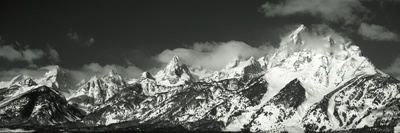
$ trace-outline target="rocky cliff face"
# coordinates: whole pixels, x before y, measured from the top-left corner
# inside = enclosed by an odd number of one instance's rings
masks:
[[[171,86],[184,84],[189,82],[193,82],[194,79],[193,78],[189,69],[185,64],[181,64],[178,56],[174,56],[173,58],[167,65],[164,69],[160,71],[154,76],[156,80],[158,83],[159,84],[166,86]]]
[[[104,77],[99,78],[96,76],[92,77],[88,82],[80,86],[78,90],[73,94],[69,97],[68,101],[89,113],[94,111],[104,105],[106,102],[108,100],[116,94],[121,92],[121,90],[127,86],[126,82],[123,79],[119,74],[112,70],[108,74],[103,76]]]
[[[373,75],[364,75],[356,78],[350,81],[324,96],[323,100],[311,106],[302,121],[307,130],[314,131],[321,131],[344,130],[367,127],[394,127],[398,123],[399,117],[399,99],[400,83],[396,79],[380,74]]]

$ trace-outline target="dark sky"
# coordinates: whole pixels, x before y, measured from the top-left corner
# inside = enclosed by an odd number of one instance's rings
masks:
[[[267,44],[277,46],[281,37],[288,31],[286,27],[292,25],[301,23],[307,25],[324,23],[325,21],[319,17],[304,13],[285,16],[268,17],[259,9],[267,0],[176,0],[160,1],[146,0],[118,1],[88,0],[73,1],[38,1],[0,0],[0,35],[4,45],[14,44],[16,49],[29,45],[33,49],[46,49],[50,47],[58,51],[61,61],[52,63],[47,60],[35,60],[34,63],[40,67],[51,64],[56,64],[69,69],[75,69],[89,63],[95,62],[102,65],[109,64],[127,65],[127,60],[142,69],[148,69],[156,64],[149,63],[150,57],[154,56],[167,49],[172,49],[189,46],[196,42],[224,42],[232,40],[241,41],[255,47]],[[333,22],[328,24],[338,31],[344,31],[363,52],[379,69],[387,68],[400,54],[400,46],[399,41],[376,41],[363,38],[356,33],[358,25],[348,25],[344,27],[340,22]],[[370,10],[368,22],[385,27],[396,34],[400,31],[400,17],[396,13],[400,12],[400,2],[381,2],[373,1],[368,3],[363,2],[363,6]],[[4,58],[0,58],[1,63],[0,70],[6,70],[17,67],[27,67],[27,63],[20,61],[10,61]],[[76,35],[80,37],[73,40],[70,35]],[[89,46],[88,42],[91,38],[95,41]]]

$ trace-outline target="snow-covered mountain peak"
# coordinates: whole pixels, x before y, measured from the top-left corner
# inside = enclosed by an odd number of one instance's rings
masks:
[[[107,74],[111,77],[116,76],[121,76],[113,69]]]
[[[50,87],[49,85],[56,87],[54,88],[60,91],[65,95],[69,95],[71,90],[75,90],[77,86],[76,85],[78,81],[77,80],[79,79],[74,79],[74,78],[68,70],[62,68],[57,65],[53,65],[51,66],[47,66],[41,69],[45,69],[49,71],[47,72],[46,72],[43,78],[36,79],[36,81],[40,84],[46,85],[46,86]]]
[[[98,105],[102,105],[109,99],[117,93],[121,93],[120,92],[121,89],[127,86],[126,82],[115,70],[111,70],[110,72],[100,77],[96,75],[95,75],[91,78],[85,83],[81,83],[78,85],[80,85],[76,92],[71,95],[68,99],[73,103],[79,103],[82,107],[86,108],[85,112],[89,112],[93,111],[94,107]]]
[[[286,55],[284,54],[289,54],[300,51],[309,50],[315,53],[326,53],[335,54],[339,52],[345,51],[347,52],[351,51],[355,54],[359,53],[358,46],[350,45],[351,41],[346,37],[341,35],[332,29],[327,26],[322,25],[314,26],[310,28],[306,28],[304,25],[300,25],[297,29],[293,30],[290,34],[285,37],[283,37],[280,46],[277,50],[275,54],[279,55],[281,54]]]
[[[181,64],[177,55],[176,54],[173,58],[166,66],[163,70],[161,70],[154,76],[157,82],[160,84],[169,86],[185,84],[183,83],[187,82],[192,82],[193,80],[193,78],[188,68],[185,64]]]
[[[96,75],[95,75],[89,79],[88,82],[93,82],[99,80],[98,76]]]
[[[154,78],[150,72],[145,71],[145,72],[142,73],[140,78],[143,79],[154,79]]]
[[[266,77],[267,81],[270,83],[272,88],[281,88],[293,79],[298,78],[308,90],[310,94],[315,95],[322,94],[322,92],[328,92],[342,83],[363,74],[375,74],[376,72],[374,65],[365,57],[361,56],[361,51],[358,46],[353,45],[349,42],[347,42],[341,37],[333,33],[325,32],[328,34],[317,33],[318,31],[311,31],[316,33],[309,33],[310,31],[305,31],[305,27],[301,27],[292,32],[300,34],[303,33],[297,31],[302,31],[306,34],[305,38],[301,40],[302,42],[300,46],[293,42],[289,42],[284,39],[281,44],[289,44],[280,47],[272,56],[268,58],[268,63]],[[292,33],[287,38],[291,38]]]
[[[248,61],[252,64],[256,62],[257,62],[254,57],[255,56],[251,56],[247,61]]]
[[[289,34],[289,35],[282,39],[281,43],[280,44],[281,47],[286,47],[289,43],[298,44],[302,44],[304,43],[300,37],[300,33],[306,30],[306,27],[302,24],[299,26]]]
[[[228,65],[220,71],[216,71],[211,75],[205,78],[206,81],[211,81],[209,80],[217,81],[225,79],[237,78],[242,79],[246,79],[252,75],[254,74],[258,74],[263,71],[263,70],[260,63],[252,56],[246,60],[242,60],[241,57],[237,57],[228,63]]]
[[[32,77],[25,75],[21,74],[19,75],[18,75],[14,77],[9,81],[1,81],[0,84],[0,88],[7,88],[12,86],[13,85],[21,86],[25,85],[29,85],[29,86],[33,84],[37,84],[33,81]]]
[[[237,57],[236,57],[232,60],[229,62],[228,63],[225,68],[226,69],[230,69],[235,67],[238,66],[241,61],[241,57],[239,56]]]
[[[122,82],[123,80],[122,76],[114,70],[110,70],[110,72],[102,77],[102,79],[107,80],[109,80],[113,82]]]
[[[237,57],[235,58],[230,62],[228,64],[222,71],[229,71],[235,69],[244,69],[246,67],[257,65],[255,66],[259,67],[260,65],[261,64],[257,61],[255,59],[252,55],[251,57],[246,60],[242,60],[241,57]]]
[[[268,64],[268,58],[264,56],[260,57],[257,61],[261,66],[261,68],[266,69]]]
[[[181,64],[180,63],[179,56],[175,55],[169,63],[167,64],[166,69],[172,70],[173,69],[180,66]]]
[[[192,75],[196,81],[200,79],[204,79],[202,78],[209,76],[213,73],[213,71],[202,67],[203,66],[197,65],[193,66],[190,66],[189,69]]]
[[[51,76],[57,77],[57,75],[65,73],[58,65],[54,65],[52,66],[48,66],[43,69],[47,69],[49,71],[45,73],[45,77],[53,77]]]
[[[324,56],[328,58],[334,58],[339,59],[344,61],[345,60],[352,57],[357,57],[361,56],[361,52],[358,46],[352,45],[350,41],[346,39],[328,27],[316,28],[314,27],[310,29],[307,28],[303,25],[301,25],[290,34],[282,39],[280,47],[276,51],[271,57],[267,59],[270,65],[269,67],[273,67],[277,65],[282,64],[290,56],[299,56],[299,58],[306,57],[308,58],[317,54]]]

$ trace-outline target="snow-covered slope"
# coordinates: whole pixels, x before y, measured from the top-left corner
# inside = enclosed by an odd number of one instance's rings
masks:
[[[297,78],[303,85],[306,89],[307,95],[307,100],[302,106],[305,110],[314,103],[321,100],[323,96],[330,92],[345,82],[350,80],[360,75],[372,75],[377,73],[377,72],[373,64],[366,58],[361,55],[361,52],[358,47],[350,44],[342,40],[333,40],[339,38],[331,38],[327,35],[319,40],[320,46],[317,48],[311,49],[307,47],[307,43],[314,43],[307,40],[301,39],[301,34],[308,34],[309,31],[303,26],[302,25],[281,42],[281,47],[268,60],[268,64],[265,78],[270,84],[271,92],[271,96],[274,95],[289,82]],[[301,47],[303,48],[294,49],[294,47]]]
[[[13,97],[13,99],[5,101],[1,101],[0,106],[0,127],[3,127],[19,125],[51,125],[68,122],[71,122],[79,120],[83,117],[79,110],[69,105],[65,99],[59,92],[51,88],[44,86],[34,86],[36,87],[29,90],[30,91],[25,92]]]
[[[208,82],[213,81],[218,81],[226,79],[230,79],[234,78],[238,79],[247,80],[257,76],[257,75],[262,74],[263,69],[262,68],[261,64],[253,57],[248,58],[248,59],[243,61],[239,56],[231,61],[226,65],[226,67],[219,71],[216,71],[211,75],[200,80]]]
[[[252,118],[248,124],[243,126],[252,132],[260,132],[272,130],[284,131],[288,128],[297,128],[301,127],[300,120],[301,122],[301,117],[297,110],[300,105],[304,102],[306,98],[305,94],[305,90],[302,86],[299,80],[295,79],[289,83],[283,88],[282,88],[280,92],[272,98],[260,108],[257,112],[253,114]]]
[[[213,71],[202,67],[203,66],[190,66],[189,69],[195,81],[199,81],[199,80],[209,76],[212,75]]]
[[[386,75],[378,74],[373,75],[364,75],[347,82],[327,95],[324,96],[324,99],[319,102],[314,104],[307,112],[302,121],[306,129],[312,131],[344,130],[367,127],[394,127],[399,122],[400,114],[399,102],[400,98],[400,82],[393,78]]]
[[[0,84],[0,89],[16,88],[17,87],[26,85],[31,86],[36,84],[31,77],[30,77],[26,75],[17,75],[17,76],[13,78],[9,81],[1,81]]]

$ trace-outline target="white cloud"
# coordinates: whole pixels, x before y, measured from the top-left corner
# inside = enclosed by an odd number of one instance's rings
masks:
[[[75,41],[79,41],[79,37],[80,39],[79,35],[75,32],[71,30],[67,33],[67,35],[70,39]]]
[[[61,62],[61,60],[59,56],[59,53],[53,48],[48,45],[48,57],[51,62]]]
[[[5,45],[1,46],[0,44],[0,57],[4,58],[10,61],[26,61],[31,64],[33,63],[33,60],[42,59],[40,58],[44,57],[45,53],[43,50],[37,49],[31,49],[28,47],[24,49],[20,50],[15,49],[12,45]]]
[[[268,2],[262,5],[261,9],[265,14],[265,15],[269,17],[280,16],[287,16],[302,13],[308,13],[314,16],[320,17],[324,20],[330,22],[344,22],[344,24],[351,24],[359,22],[364,18],[356,14],[361,12],[361,14],[369,12],[367,8],[363,6],[359,0],[282,0],[276,4]]]
[[[37,69],[21,68],[12,68],[14,69],[6,70],[1,70],[0,73],[0,81],[8,81],[12,79],[14,77],[21,74],[23,75],[27,75],[31,77],[38,78],[43,77],[43,76],[47,71],[48,70],[41,69]]]
[[[28,63],[28,67],[33,68],[37,68],[37,65],[32,62],[36,60],[48,59],[48,61],[55,63],[60,62],[61,60],[57,51],[53,48],[48,45],[46,50],[38,49],[33,49],[28,46],[28,45],[23,48],[19,49],[13,48],[16,46],[14,45],[0,45],[0,57],[12,62],[17,61],[21,61],[26,62]],[[16,43],[17,47],[22,47],[18,42]]]
[[[261,8],[267,17],[282,16],[286,16],[299,14],[303,13],[312,15],[318,17],[327,22],[337,22],[341,24],[348,25],[361,25],[358,29],[358,33],[366,39],[380,41],[399,41],[400,39],[399,34],[393,32],[380,25],[368,24],[364,22],[371,18],[371,11],[363,5],[361,0],[282,0],[277,3],[273,3],[269,2],[265,3]],[[354,28],[348,27],[352,29]]]
[[[83,77],[87,79],[95,75],[101,76],[105,75],[111,71],[112,70],[114,70],[122,76],[122,77],[127,78],[139,78],[143,70],[133,65],[125,67],[123,66],[112,64],[110,64],[102,66],[100,64],[96,63],[92,63],[88,64],[85,64],[82,68],[78,70],[73,70],[76,72],[81,73]]]
[[[94,38],[89,38],[88,41],[87,41],[83,44],[86,46],[90,46],[94,44],[95,42]]]
[[[167,49],[162,52],[158,55],[153,58],[163,63],[167,63],[171,60],[174,55],[178,55],[182,61],[184,63],[188,65],[199,65],[209,69],[216,70],[223,68],[227,63],[236,57],[240,56],[244,58],[249,58],[251,55],[257,58],[266,55],[272,51],[273,47],[271,46],[267,46],[253,47],[243,42],[235,41],[228,41],[230,42],[210,43],[196,43],[191,46],[187,48],[178,48],[171,50]]]
[[[365,39],[381,41],[400,41],[400,39],[399,34],[393,32],[382,26],[378,25],[363,23],[362,22],[358,30],[358,33],[364,37]]]
[[[336,51],[340,51],[340,44],[345,44],[352,41],[348,38],[338,33],[334,30],[328,26],[324,24],[320,24],[316,25],[313,25],[300,32],[299,35],[300,39],[304,44],[300,45],[292,43],[286,44],[280,44],[283,45],[290,45],[285,49],[290,53],[294,51],[305,49],[310,49],[316,52],[324,52],[335,53]],[[291,42],[292,40],[291,36],[287,36],[287,37],[282,38],[282,43],[285,42]]]
[[[397,57],[392,64],[388,67],[382,70],[383,71],[388,74],[394,77],[399,80],[400,80],[400,57]]]

